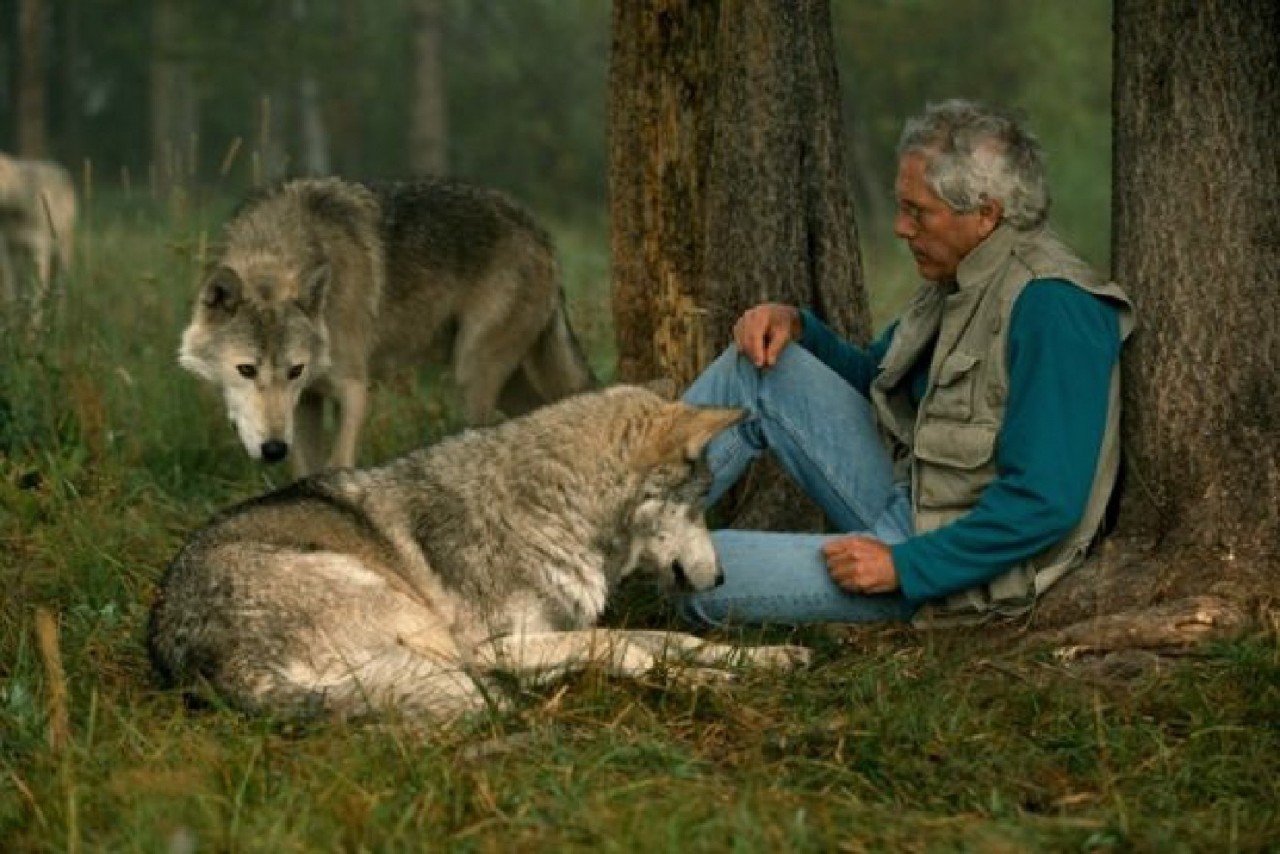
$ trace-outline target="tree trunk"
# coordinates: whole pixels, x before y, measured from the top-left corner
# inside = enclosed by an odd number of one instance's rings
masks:
[[[840,331],[865,339],[870,323],[839,138],[839,106],[827,3],[820,0],[793,3],[666,0],[657,3],[614,3],[609,119],[613,233],[614,305],[619,354],[618,376],[629,381],[665,374],[685,386],[728,342],[732,323],[745,308],[767,299],[810,305]]]
[[[418,174],[443,174],[447,169],[447,114],[441,49],[443,16],[440,0],[413,0],[410,13],[413,49],[412,61],[413,73],[411,92],[408,156],[411,171]]]
[[[834,328],[861,341],[869,334],[870,320],[841,148],[838,88],[827,2],[818,0],[779,4],[770,0],[663,0],[649,3],[620,2],[613,5],[613,57],[610,76],[610,169],[615,326],[619,357],[617,377],[627,382],[665,376],[683,388],[729,343],[733,321],[746,308],[766,300],[810,306]],[[768,497],[752,495],[750,519],[735,522],[769,528],[815,526],[814,509],[790,487],[780,493],[776,473],[766,475]]]
[[[45,8],[43,0],[19,0],[19,32],[18,45],[19,59],[17,89],[17,154],[29,158],[41,158],[47,155],[47,91],[44,56],[45,36]]]
[[[1280,108],[1275,93],[1280,74],[1280,4],[1149,0],[1116,0],[1115,21],[1113,254],[1116,280],[1126,287],[1137,307],[1139,329],[1128,347],[1124,362],[1125,472],[1117,533],[1094,566],[1070,578],[1048,596],[1041,617],[1051,624],[1127,610],[1139,615],[1183,601],[1183,624],[1197,626],[1187,615],[1213,612],[1195,594],[1209,594],[1218,605],[1249,609],[1250,603],[1275,596],[1280,578],[1280,236]],[[1218,618],[1221,627],[1240,624],[1237,619]]]
[[[329,138],[321,106],[321,91],[310,59],[304,59],[298,71],[297,102],[298,129],[303,173],[309,175],[327,175],[332,171]],[[309,25],[309,11],[305,0],[293,0],[292,11],[293,19],[299,30],[306,30]]]
[[[157,197],[177,205],[181,204],[181,190],[196,170],[195,155],[198,138],[198,113],[195,84],[191,71],[187,41],[190,36],[184,8],[175,0],[154,0],[153,11],[150,78],[151,144],[153,190]]]
[[[332,108],[327,117],[332,140],[332,165],[339,174],[357,174],[366,162],[366,149],[364,138],[362,93],[360,87],[351,84],[332,88],[327,93]],[[360,0],[338,0],[338,15],[339,36],[336,40],[336,60],[344,67],[359,67],[364,47],[364,9]]]
[[[1130,285],[1142,321],[1125,377],[1128,393],[1130,489],[1122,506],[1124,526],[1175,541],[1248,553],[1275,548],[1280,530],[1280,201],[1280,107],[1276,89],[1280,74],[1280,4],[1149,0],[1117,4],[1115,233],[1113,249],[1118,279]]]

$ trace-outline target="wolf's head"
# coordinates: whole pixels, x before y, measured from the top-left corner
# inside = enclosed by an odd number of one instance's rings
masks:
[[[637,500],[630,515],[631,552],[624,575],[635,570],[655,577],[664,588],[684,592],[706,590],[724,582],[706,522],[704,503],[712,478],[703,454],[710,439],[743,417],[743,410],[695,407],[679,402],[662,403],[653,414],[631,465],[641,474]]]
[[[248,275],[227,266],[219,266],[202,284],[193,319],[183,335],[178,360],[183,367],[222,389],[227,411],[249,456],[275,463],[288,456],[293,439],[295,407],[303,390],[329,371],[328,333],[323,314],[330,275],[328,265],[321,265],[292,282],[279,282],[288,272],[257,264]],[[297,295],[282,299],[277,294]]]

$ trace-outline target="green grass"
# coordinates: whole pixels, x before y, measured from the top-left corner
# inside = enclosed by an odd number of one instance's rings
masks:
[[[1016,652],[969,634],[920,635],[906,629],[768,631],[815,647],[814,666],[783,678],[746,673],[729,686],[697,690],[588,674],[522,696],[514,711],[478,717],[453,730],[422,735],[403,725],[286,727],[216,708],[195,708],[153,686],[141,640],[155,581],[185,533],[220,505],[261,491],[285,477],[249,464],[212,393],[178,369],[174,357],[210,224],[189,213],[159,215],[140,202],[111,200],[91,205],[66,309],[55,333],[33,347],[9,330],[0,341],[0,849],[7,851],[1053,851],[1263,851],[1280,846],[1280,634],[1272,627],[1129,683],[1091,683],[1048,654]],[[608,310],[607,240],[599,228],[560,226],[557,231],[576,325],[602,375],[613,361]],[[366,457],[381,459],[452,428],[447,405],[380,393]],[[56,612],[70,699],[70,740],[60,752],[48,747],[47,678],[31,627],[36,606]],[[611,621],[660,624],[670,618],[638,589],[627,590]]]

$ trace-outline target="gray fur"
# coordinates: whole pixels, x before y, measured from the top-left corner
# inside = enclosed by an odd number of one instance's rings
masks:
[[[701,667],[723,667],[729,659],[787,668],[806,659],[807,650],[789,647],[735,648],[676,633],[593,629],[622,577],[637,571],[672,589],[707,589],[722,580],[700,505],[710,480],[701,453],[711,437],[742,416],[740,410],[698,409],[632,386],[578,395],[494,427],[469,430],[376,468],[325,472],[225,511],[193,534],[165,572],[149,623],[149,649],[158,671],[176,686],[207,684],[241,709],[287,717],[311,714],[357,716],[391,709],[432,720],[482,708],[502,695],[491,674],[504,671],[539,679],[594,665],[625,675],[645,672],[671,652]]]
[[[229,414],[249,455],[274,461],[289,455],[299,476],[331,466],[354,466],[370,381],[417,369],[447,352],[468,424],[487,424],[594,386],[596,381],[566,318],[557,262],[548,236],[529,215],[500,193],[445,179],[370,185],[334,178],[291,180],[248,199],[226,225],[222,251],[200,290],[192,320],[183,335],[178,359],[186,369],[222,388]],[[336,402],[340,416],[330,452],[324,455],[323,411],[326,400]]]

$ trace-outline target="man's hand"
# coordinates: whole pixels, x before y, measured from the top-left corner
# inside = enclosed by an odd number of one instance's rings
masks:
[[[783,349],[790,341],[797,340],[802,332],[802,321],[799,310],[795,306],[773,303],[764,303],[747,310],[734,325],[734,341],[741,352],[746,355],[757,368],[768,368],[774,365]]]
[[[822,548],[831,579],[845,591],[862,594],[889,593],[898,589],[899,584],[890,548],[879,540],[867,536],[852,535],[827,541]]]

